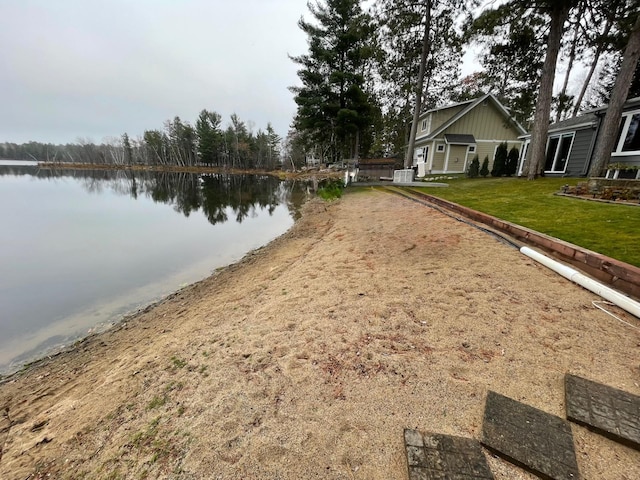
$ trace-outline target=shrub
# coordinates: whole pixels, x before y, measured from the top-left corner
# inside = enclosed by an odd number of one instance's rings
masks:
[[[326,180],[320,187],[317,192],[318,195],[325,200],[332,200],[341,197],[343,188],[343,183],[339,180]]]
[[[509,152],[507,158],[506,168],[505,174],[509,177],[516,174],[518,161],[519,157],[519,152],[517,148],[513,147]]]
[[[481,168],[479,172],[482,177],[486,178],[489,173],[489,171],[488,167],[489,161],[488,156],[485,156]]]
[[[506,172],[506,167],[508,154],[507,145],[505,141],[498,146],[494,159],[493,167],[490,174],[494,177],[499,177],[503,176]]]
[[[475,155],[475,156],[470,164],[467,172],[467,176],[470,178],[476,178],[479,176],[479,172],[480,168],[479,159],[478,155]]]

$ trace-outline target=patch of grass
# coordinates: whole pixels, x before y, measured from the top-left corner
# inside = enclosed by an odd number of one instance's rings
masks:
[[[131,438],[131,443],[134,447],[139,448],[149,443],[154,440],[158,432],[158,427],[161,417],[157,417],[150,422],[147,429],[138,432],[134,434]]]
[[[184,383],[180,381],[181,382],[177,382],[171,381],[165,387],[163,392],[168,393],[172,391],[179,391],[183,389],[184,385]]]
[[[416,188],[425,193],[445,199],[569,242],[636,266],[640,266],[640,250],[637,246],[640,235],[640,207],[588,201],[555,195],[566,184],[575,185],[586,180],[574,178],[541,178],[531,182],[521,178],[489,178],[487,179],[458,179],[448,181],[449,188]]]
[[[339,180],[329,179],[323,182],[317,192],[320,197],[325,200],[333,200],[341,197],[344,188],[343,183]]]
[[[173,356],[172,358],[171,356],[171,361],[174,367],[179,369],[183,368],[187,365],[187,361],[179,358],[175,356]]]
[[[154,396],[145,409],[150,410],[161,407],[161,406],[165,405],[167,400],[166,396],[162,395],[164,396]]]

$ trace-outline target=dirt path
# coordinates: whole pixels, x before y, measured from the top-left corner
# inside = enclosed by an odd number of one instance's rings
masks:
[[[593,296],[489,236],[430,209],[389,194],[365,190],[330,204],[314,201],[307,205],[303,217],[289,233],[211,278],[184,289],[117,328],[84,341],[71,352],[46,361],[0,386],[0,479],[50,478],[293,479],[406,479],[402,432],[404,427],[479,438],[485,394],[490,389],[564,417],[563,376],[566,371],[640,395],[640,333],[592,307]],[[574,426],[578,462],[585,479],[640,479],[640,453]],[[535,478],[492,456],[489,460],[497,479]],[[622,314],[627,321],[640,326],[636,318]]]

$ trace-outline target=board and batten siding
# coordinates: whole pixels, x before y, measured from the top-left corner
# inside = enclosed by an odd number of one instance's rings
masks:
[[[438,152],[434,150],[433,157],[432,171],[442,171],[444,168],[445,152]]]
[[[438,111],[431,112],[431,126],[430,131],[433,132],[458,113],[462,110],[468,106],[466,105],[457,105],[452,107],[443,109]]]
[[[515,127],[508,124],[503,116],[492,102],[487,102],[487,105],[478,105],[448,128],[442,133],[449,134],[473,134],[477,141],[483,139],[509,140],[516,140],[520,134]]]
[[[566,171],[564,175],[572,176],[581,175],[586,175],[588,167],[586,160],[589,156],[595,138],[595,130],[591,128],[576,130],[575,132],[572,147],[568,160]],[[570,131],[562,133],[571,133]]]

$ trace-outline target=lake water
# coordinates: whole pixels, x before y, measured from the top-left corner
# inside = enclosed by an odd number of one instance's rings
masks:
[[[290,228],[305,197],[305,186],[267,176],[109,171],[49,171],[31,165],[7,166],[0,163],[0,373],[10,373],[25,363],[117,321],[126,313],[150,303],[187,284],[202,279],[218,268],[238,260],[249,251],[267,243]]]

